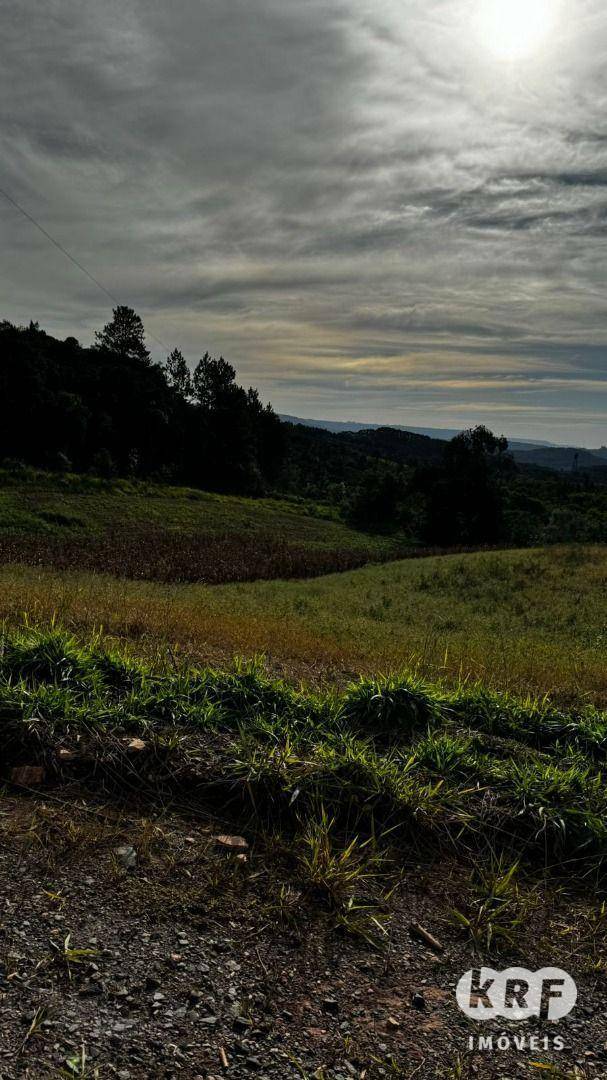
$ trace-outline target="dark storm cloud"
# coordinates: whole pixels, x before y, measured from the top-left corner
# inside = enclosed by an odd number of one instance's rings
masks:
[[[386,421],[454,425],[483,419],[512,432],[598,443],[607,433],[598,413],[605,386],[607,242],[607,78],[602,59],[607,41],[607,18],[598,0],[573,0],[562,8],[553,41],[530,61],[500,65],[475,40],[472,15],[480,0],[241,0],[122,1],[24,0],[18,5],[2,4],[3,38],[0,78],[0,182],[115,294],[138,308],[156,337],[182,346],[192,361],[206,348],[223,352],[284,411]],[[3,316],[24,321],[34,316],[56,333],[76,333],[85,341],[108,314],[106,299],[8,205],[1,204]]]

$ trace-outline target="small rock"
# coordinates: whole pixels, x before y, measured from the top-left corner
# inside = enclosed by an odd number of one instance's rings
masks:
[[[331,998],[327,998],[323,1000],[322,1005],[323,1011],[330,1014],[335,1016],[339,1014],[339,1005],[336,999]]]
[[[65,748],[60,748],[57,753],[58,760],[63,764],[69,763],[77,759],[80,755],[76,751]]]
[[[395,1017],[389,1016],[386,1021],[386,1026],[389,1031],[394,1031],[399,1029],[401,1025],[399,1021]]]
[[[233,1025],[235,1030],[241,1032],[241,1033],[248,1030],[252,1027],[252,1021],[245,1017],[241,1016],[237,1016],[234,1020]]]
[[[137,863],[137,855],[135,849],[129,845],[124,845],[114,849],[118,860],[125,869],[130,870],[135,868]]]
[[[417,992],[412,995],[411,1003],[414,1008],[420,1011],[424,1010],[426,1006],[426,1001],[422,994]]]

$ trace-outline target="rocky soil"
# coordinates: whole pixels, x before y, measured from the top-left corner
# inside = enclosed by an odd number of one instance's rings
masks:
[[[248,847],[217,842],[227,823],[214,817],[137,805],[102,804],[72,788],[33,796],[8,791],[0,800],[0,1078],[116,1077],[120,1080],[143,1078],[322,1080],[433,1077],[607,1076],[607,1002],[602,923],[578,898],[543,894],[519,935],[514,962],[533,969],[557,963],[573,973],[579,985],[579,1004],[568,1019],[540,1030],[533,1022],[516,1026],[517,1035],[563,1036],[563,1052],[500,1050],[469,1053],[468,1038],[513,1031],[498,1022],[478,1025],[459,1012],[453,989],[462,974],[480,961],[472,943],[454,924],[450,909],[461,906],[469,872],[446,859],[438,866],[423,866],[403,856],[403,884],[393,899],[389,933],[382,948],[339,932],[326,905],[290,877],[282,846],[243,827]],[[412,922],[421,924],[445,946],[440,953],[410,932]],[[537,1070],[552,1061],[560,1071]]]

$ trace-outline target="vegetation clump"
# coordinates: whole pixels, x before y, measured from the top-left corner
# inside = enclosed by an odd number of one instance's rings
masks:
[[[568,714],[553,709],[549,702],[521,701],[479,689],[442,690],[409,677],[360,681],[340,692],[310,693],[269,677],[257,664],[243,664],[230,671],[150,666],[108,651],[96,640],[86,648],[58,629],[50,632],[4,632],[0,662],[0,738],[5,770],[23,763],[42,763],[51,777],[71,768],[106,784],[128,781],[181,799],[210,800],[255,816],[274,828],[302,831],[311,839],[321,811],[334,826],[364,837],[390,832],[391,842],[468,853],[500,850],[509,861],[602,876],[607,854],[607,789],[604,782],[607,715],[591,708]],[[319,882],[321,853],[313,851]],[[326,874],[333,872],[325,850]]]

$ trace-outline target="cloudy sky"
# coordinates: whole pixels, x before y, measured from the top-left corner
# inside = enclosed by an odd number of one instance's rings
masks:
[[[304,416],[452,427],[482,422],[508,434],[596,445],[607,441],[607,11],[603,0],[173,0],[18,0],[0,0],[3,30],[0,75],[0,184],[122,302],[134,305],[159,343],[179,345],[192,363],[205,349],[224,354],[279,410]],[[111,313],[111,302],[8,203],[0,199],[0,315],[21,323],[34,317],[51,332],[88,342]],[[165,350],[151,340],[157,359]]]

